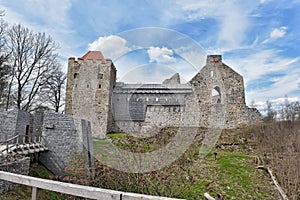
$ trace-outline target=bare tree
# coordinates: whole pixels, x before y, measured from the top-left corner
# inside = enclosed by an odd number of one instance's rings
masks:
[[[266,107],[267,115],[264,119],[266,122],[271,122],[276,120],[276,118],[277,112],[273,109],[272,102],[268,100],[266,102],[267,109]]]
[[[283,105],[282,105],[280,110],[278,111],[280,116],[281,120],[294,121],[299,120],[300,118],[300,106],[299,102],[289,102],[289,101],[286,95],[285,98],[285,100]]]
[[[59,112],[60,108],[65,105],[64,104],[65,82],[66,78],[66,74],[62,71],[61,66],[58,62],[56,66],[56,67],[51,73],[49,79],[48,79],[46,84],[41,88],[41,91],[39,95],[40,99],[41,105],[46,106],[47,106],[55,110],[55,112]]]
[[[6,32],[7,24],[2,20],[0,20],[0,107],[3,103],[4,99],[3,99],[5,96],[5,90],[7,86],[8,81],[8,77],[10,70],[8,63],[9,58],[10,54],[7,49],[6,42]],[[0,17],[1,15],[2,11],[1,13],[0,11]]]
[[[19,109],[29,111],[31,111],[35,100],[37,99],[37,95],[41,87],[47,83],[51,72],[56,62],[56,52],[57,47],[56,45],[50,36],[46,36],[45,33],[34,33],[30,30],[20,25],[13,25],[9,27],[8,34],[8,46],[11,52],[11,59],[10,63],[12,68],[7,99],[7,110],[10,105],[15,105]]]

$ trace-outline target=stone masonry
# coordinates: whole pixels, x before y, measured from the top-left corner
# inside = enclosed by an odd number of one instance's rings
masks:
[[[91,121],[93,135],[99,138],[104,138],[107,132],[114,131],[120,131],[130,133],[149,133],[166,126],[196,126],[226,128],[233,128],[249,124],[254,124],[261,121],[261,117],[258,110],[246,107],[243,77],[228,66],[222,62],[222,56],[218,55],[209,55],[205,66],[187,83],[181,85],[179,73],[174,74],[171,78],[167,79],[161,84],[128,84],[120,82],[116,82],[116,68],[110,59],[105,59],[100,51],[90,51],[82,57],[77,59],[73,58],[69,58],[68,69],[67,89],[66,100],[66,113],[81,118]]]
[[[24,111],[16,110],[12,110],[10,111],[6,111],[0,112],[0,141],[4,141],[18,134],[25,135],[32,131],[31,116],[30,114]]]
[[[42,164],[43,164],[56,175],[65,175],[65,168],[68,166],[72,156],[74,156],[74,153],[81,153],[85,159],[85,163],[87,167],[92,167],[94,164],[94,160],[92,138],[90,122],[80,119],[74,118],[70,116],[66,115],[62,115],[58,113],[52,112],[45,112],[43,118],[43,131],[42,131],[46,147],[49,147],[50,151],[40,153],[40,160]]]
[[[111,99],[113,88],[116,82],[116,69],[110,59],[104,59],[103,55],[99,52],[88,52],[87,54],[77,60],[74,58],[69,58],[68,69],[68,75],[65,113],[80,118],[85,119],[92,122],[92,131],[94,135],[100,138],[104,137],[106,133],[112,130],[112,120]]]
[[[28,157],[26,157],[9,163],[0,164],[0,170],[3,171],[19,174],[26,175],[28,175],[30,166],[30,158]],[[1,194],[19,185],[17,184],[2,180],[0,180],[0,194]]]
[[[26,135],[30,137],[35,136],[40,136],[44,137],[42,141],[49,151],[41,152],[39,158],[41,163],[52,172],[57,175],[65,175],[65,169],[68,165],[72,157],[75,153],[79,153],[83,155],[85,160],[85,165],[88,167],[93,167],[94,163],[92,136],[91,125],[89,121],[81,119],[75,118],[71,116],[61,114],[50,111],[40,110],[32,114],[18,110],[13,110],[9,111],[0,112],[0,133],[1,141],[4,141],[17,135]]]

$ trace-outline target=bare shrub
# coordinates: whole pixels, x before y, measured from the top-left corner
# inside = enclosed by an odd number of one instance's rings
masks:
[[[257,146],[255,147],[258,154],[262,155],[263,160],[265,165],[269,165],[274,170],[278,180],[281,185],[285,190],[289,197],[291,199],[295,200],[300,199],[300,121],[284,121],[280,122],[275,122],[254,127],[248,130],[248,136],[257,141]]]

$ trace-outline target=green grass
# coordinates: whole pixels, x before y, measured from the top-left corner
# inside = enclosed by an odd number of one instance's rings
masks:
[[[254,157],[240,153],[230,152],[214,149],[206,157],[204,160],[197,160],[189,166],[189,168],[182,171],[188,171],[198,181],[191,181],[189,186],[177,197],[188,199],[204,199],[203,193],[207,192],[215,197],[220,196],[224,199],[267,199],[271,200],[277,197],[276,196],[267,176],[263,171],[256,169],[254,165],[253,166]],[[217,152],[217,161],[214,157],[214,152]],[[189,182],[185,183],[189,185]],[[178,174],[179,178],[180,174]]]
[[[110,134],[109,132],[106,136],[111,139],[126,138],[127,136],[128,135],[124,133],[120,133],[112,132]]]

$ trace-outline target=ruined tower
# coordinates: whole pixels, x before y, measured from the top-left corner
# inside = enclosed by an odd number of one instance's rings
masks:
[[[218,122],[208,120],[210,116],[211,116],[215,113],[219,116],[214,119],[217,119],[223,117],[225,126],[227,128],[233,128],[238,127],[242,125],[256,123],[260,121],[261,119],[259,112],[255,109],[247,107],[245,101],[244,81],[242,76],[224,63],[223,63],[221,55],[208,55],[207,58],[206,65],[194,76],[190,82],[196,94],[201,102],[200,103],[201,109],[206,116],[202,116],[202,123],[205,127],[208,123],[217,124]],[[220,116],[221,112],[224,116]]]
[[[112,125],[112,120],[111,101],[112,91],[116,81],[116,69],[111,59],[105,59],[100,51],[90,51],[80,58],[76,59],[72,57],[68,59],[68,71],[66,95],[66,105],[65,110],[66,114],[85,119],[91,121],[93,135],[98,138],[104,138],[107,132],[111,131]]]

